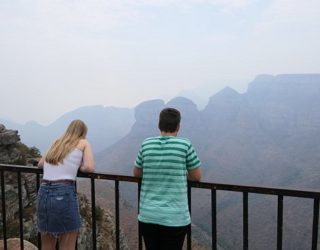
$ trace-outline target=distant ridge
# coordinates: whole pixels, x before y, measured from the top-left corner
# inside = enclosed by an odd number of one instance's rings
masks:
[[[82,119],[87,125],[89,129],[88,134],[88,138],[92,145],[94,152],[98,152],[108,146],[111,145],[129,132],[134,121],[134,114],[132,109],[112,107],[104,107],[100,105],[95,106],[88,106],[79,108],[63,115],[55,121],[47,126],[44,126],[32,121],[25,124],[24,125],[0,119],[0,123],[4,124],[8,127],[18,130],[22,140],[29,146],[35,146],[40,149],[42,153],[45,153],[52,141],[62,134],[70,122],[75,119]]]
[[[99,163],[110,166],[107,170],[113,171],[112,166],[117,163],[112,161],[115,154],[121,158],[125,167],[117,168],[117,172],[122,171],[130,174],[134,153],[128,155],[128,151],[135,151],[138,144],[146,137],[158,134],[157,123],[159,110],[167,106],[177,107],[182,112],[182,130],[180,135],[190,137],[203,154],[205,166],[215,165],[211,163],[220,163],[216,166],[205,171],[213,172],[216,167],[218,173],[212,174],[213,179],[217,177],[217,181],[242,182],[244,177],[247,183],[261,183],[257,178],[249,178],[248,174],[255,176],[256,171],[275,172],[264,184],[270,184],[283,185],[281,176],[289,174],[281,172],[288,167],[294,168],[295,164],[291,164],[288,154],[288,147],[283,146],[288,143],[300,142],[297,137],[310,136],[320,130],[320,114],[317,110],[320,105],[320,74],[285,74],[276,76],[268,75],[259,75],[249,85],[248,92],[241,94],[229,87],[223,89],[211,97],[205,109],[200,111],[192,101],[183,97],[177,97],[166,103],[161,100],[155,100],[143,102],[135,108],[135,116],[136,120],[129,134],[110,148],[98,155]],[[276,158],[266,155],[265,150],[269,147],[279,153]],[[255,171],[245,172],[243,168],[248,168],[248,166],[258,166]],[[222,165],[225,172],[229,168],[233,175],[223,174]],[[263,168],[272,159],[273,167]],[[233,157],[224,158],[225,154],[221,152],[229,152]],[[258,150],[258,151],[254,158],[249,155]],[[121,150],[122,145],[127,145],[127,150]],[[112,158],[107,152],[113,151]],[[212,181],[210,173],[206,177]],[[317,136],[313,139],[307,138],[313,141],[320,136]],[[235,170],[240,175],[235,175]],[[112,147],[117,148],[114,152]],[[208,156],[208,151],[212,151]]]
[[[249,83],[248,92],[256,91],[262,93],[263,90],[271,91],[284,90],[290,88],[294,88],[296,91],[300,89],[304,89],[306,91],[319,91],[318,89],[320,74],[282,74],[277,76],[267,75],[259,75],[255,78],[253,82]]]

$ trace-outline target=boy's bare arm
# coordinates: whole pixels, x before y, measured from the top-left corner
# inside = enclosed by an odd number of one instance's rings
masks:
[[[143,171],[142,173],[142,169],[135,166],[133,169],[133,176],[138,177],[142,177]]]
[[[197,168],[190,170],[188,170],[188,176],[187,174],[188,180],[193,181],[200,181],[201,179],[202,174],[201,171],[200,167],[197,167]]]

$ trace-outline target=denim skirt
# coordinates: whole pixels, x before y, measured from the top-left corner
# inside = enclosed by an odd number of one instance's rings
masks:
[[[42,183],[38,192],[37,207],[38,231],[42,233],[48,233],[53,235],[58,236],[62,234],[79,230],[81,225],[80,219],[79,206],[74,184],[62,184]]]

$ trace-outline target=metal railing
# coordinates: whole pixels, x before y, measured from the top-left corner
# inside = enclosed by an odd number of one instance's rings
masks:
[[[248,210],[248,194],[260,194],[276,196],[277,198],[277,249],[281,250],[283,246],[283,203],[284,197],[308,198],[313,200],[312,246],[312,250],[316,250],[318,243],[319,206],[320,192],[316,191],[296,190],[292,189],[272,188],[251,186],[223,184],[203,182],[189,182],[188,188],[189,208],[191,213],[191,189],[206,189],[211,191],[211,207],[212,249],[217,249],[218,244],[217,235],[217,191],[229,191],[242,193],[243,223],[243,249],[249,249]],[[92,239],[93,249],[97,249],[96,220],[96,211],[95,180],[106,180],[113,181],[115,185],[114,193],[115,201],[115,227],[116,249],[120,249],[120,208],[119,204],[120,200],[120,195],[119,186],[120,182],[130,182],[137,183],[138,193],[137,198],[139,202],[140,184],[139,179],[131,176],[107,174],[105,173],[92,173],[88,174],[79,172],[78,177],[90,179],[91,189]],[[34,167],[0,164],[1,199],[2,227],[2,233],[4,241],[4,249],[7,250],[7,240],[6,207],[6,198],[4,172],[13,172],[17,173],[19,216],[19,227],[20,243],[21,249],[24,249],[23,236],[23,212],[21,178],[21,173],[35,173],[37,182],[36,187],[39,188],[42,170]],[[191,250],[191,226],[187,236],[187,249]],[[138,228],[138,248],[142,250],[142,236]],[[40,238],[38,235],[38,247],[40,244]]]

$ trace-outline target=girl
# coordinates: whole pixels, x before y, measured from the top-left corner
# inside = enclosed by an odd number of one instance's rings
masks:
[[[70,124],[65,132],[60,138],[56,140],[39,162],[38,167],[43,169],[43,179],[38,194],[37,206],[38,228],[41,234],[41,244],[43,250],[54,250],[56,245],[57,240],[59,237],[59,249],[64,250],[75,249],[76,241],[80,227],[80,217],[79,208],[75,186],[75,182],[78,170],[86,172],[94,172],[94,166],[95,164],[91,147],[89,143],[86,139],[87,127],[82,120],[73,120]]]

